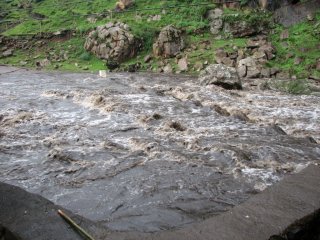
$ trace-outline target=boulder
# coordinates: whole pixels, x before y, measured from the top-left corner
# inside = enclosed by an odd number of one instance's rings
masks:
[[[290,79],[290,73],[287,71],[280,71],[282,72],[278,72],[276,75],[276,78],[279,79],[286,80]]]
[[[182,58],[178,60],[178,67],[181,72],[189,71],[188,70],[188,62],[186,57],[185,57],[183,58]]]
[[[39,68],[41,68],[51,65],[51,61],[47,58],[43,59],[39,61],[36,61],[36,66]]]
[[[107,70],[99,70],[99,76],[105,78],[107,78],[108,72],[107,74]]]
[[[223,27],[223,20],[221,19],[216,19],[210,22],[210,32],[214,35],[218,35],[219,33]]]
[[[144,61],[145,63],[149,63],[152,59],[152,57],[149,53],[149,55],[147,55],[144,57]]]
[[[209,21],[210,28],[210,32],[214,35],[218,35],[221,30],[222,30],[223,26],[223,10],[216,8],[217,9],[209,10],[207,13],[207,17]]]
[[[242,87],[240,79],[235,68],[229,67],[225,65],[221,64],[214,64],[210,65],[204,70],[200,72],[199,79],[200,83],[204,85],[208,85],[212,84],[220,86],[226,89],[241,89]]]
[[[265,44],[259,47],[258,51],[263,52],[265,53],[267,61],[268,60],[270,60],[274,58],[275,56],[275,49],[272,45],[271,43],[267,42]]]
[[[8,57],[13,55],[13,49],[9,49],[5,51],[2,53],[3,58],[4,57]]]
[[[280,72],[280,69],[275,67],[274,67],[270,69],[270,72],[271,76],[274,76]]]
[[[223,58],[227,57],[229,55],[222,49],[217,49],[215,52],[215,61],[220,64],[221,63],[222,63]]]
[[[223,15],[223,10],[219,9],[220,8],[216,8],[212,10],[209,10],[206,14],[208,20],[211,21],[215,20],[216,19],[221,19]]]
[[[195,63],[194,68],[195,70],[199,72],[199,71],[203,70],[204,66],[205,65],[201,62],[199,61]]]
[[[225,23],[224,26],[224,32],[235,37],[243,37],[255,35],[261,31],[262,30],[258,29],[258,26],[253,26],[246,21],[235,21],[233,22]]]
[[[115,10],[117,11],[121,11],[126,9],[134,5],[134,0],[120,0],[116,3],[116,7]]]
[[[240,77],[255,78],[259,77],[261,68],[254,58],[252,57],[248,57],[239,61],[237,70],[238,72]]]
[[[182,32],[176,28],[171,25],[164,27],[161,31],[157,40],[153,45],[153,52],[155,56],[160,56],[165,58],[172,57],[176,56],[178,54],[184,49],[185,45],[184,41],[182,37]]]
[[[173,72],[172,66],[169,64],[168,64],[163,68],[163,72],[168,74]]]
[[[86,50],[91,52],[101,59],[119,62],[119,63],[132,57],[135,56],[139,48],[137,39],[130,33],[128,25],[119,22],[115,23],[110,22],[103,26],[98,26],[94,31],[90,32],[86,40],[84,47]]]
[[[261,77],[268,78],[270,78],[271,74],[271,69],[267,68],[263,68],[261,71]]]
[[[235,59],[237,58],[238,54],[236,53],[229,54],[222,49],[217,49],[215,52],[215,60],[217,63],[226,65],[230,67],[234,67],[235,65]]]

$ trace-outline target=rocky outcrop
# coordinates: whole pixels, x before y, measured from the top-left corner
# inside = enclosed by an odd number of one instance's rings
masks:
[[[273,59],[275,56],[275,50],[271,43],[266,41],[264,38],[255,38],[247,40],[247,57],[238,60],[237,67],[238,73],[240,77],[252,78],[263,77],[270,77],[272,74],[271,70],[264,68],[265,63],[269,60]]]
[[[262,29],[257,28],[259,27],[258,24],[254,26],[248,22],[243,20],[241,21],[226,22],[224,25],[224,29],[223,27],[224,32],[232,36],[233,37],[242,37],[251,36],[256,34],[262,31]]]
[[[239,61],[238,66],[238,70],[237,68],[240,77],[255,78],[259,77],[260,75],[261,68],[257,63],[253,57],[249,57]]]
[[[161,31],[157,40],[153,45],[153,52],[155,56],[158,56],[166,58],[175,56],[181,52],[184,49],[185,45],[182,35],[182,32],[178,29],[174,27],[171,25],[164,27]]]
[[[225,37],[242,37],[251,36],[265,31],[267,22],[263,21],[260,19],[253,20],[252,18],[248,18],[244,15],[234,14],[228,14],[228,16],[224,16],[223,10],[216,8],[207,12],[206,16],[209,21],[210,29],[211,33],[218,38]]]
[[[104,59],[110,61],[121,62],[136,55],[138,48],[138,42],[130,31],[129,26],[123,23],[114,23],[110,22],[103,26],[98,26],[94,31],[90,32],[87,38],[84,46],[86,50],[91,52],[101,59]]]
[[[200,72],[199,79],[200,83],[204,85],[208,85],[212,84],[220,86],[226,89],[241,89],[242,87],[241,82],[236,69],[222,64],[214,64],[210,65],[204,70]]]
[[[245,48],[240,48],[233,46],[232,50],[227,51],[223,48],[219,48],[215,50],[215,60],[218,64],[222,64],[231,67],[236,67],[240,78],[251,78],[264,77],[268,78],[273,75],[270,69],[264,67],[265,63],[275,57],[275,49],[270,42],[268,42],[264,36],[258,36],[248,40]]]
[[[315,13],[319,10],[320,6],[320,1],[318,0],[314,0],[304,1],[298,4],[287,4],[285,0],[281,1],[284,2],[280,8],[275,11],[274,15],[274,19],[279,23],[285,26],[286,27],[288,27],[303,21],[309,18],[310,14],[314,14]],[[273,0],[273,2],[277,2],[278,1]]]
[[[223,14],[223,10],[217,8],[213,10],[209,10],[207,13],[207,17],[210,23],[210,32],[214,35],[220,34],[219,33],[221,29],[222,31],[223,25],[223,20],[222,18]]]
[[[188,70],[188,59],[185,57],[184,57],[178,60],[178,67],[181,72],[189,71]]]

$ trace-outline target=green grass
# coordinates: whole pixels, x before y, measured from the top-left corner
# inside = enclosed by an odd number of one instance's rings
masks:
[[[314,22],[306,21],[299,24],[293,26],[289,28],[289,38],[285,40],[280,40],[280,35],[284,28],[279,26],[275,29],[275,33],[271,35],[271,39],[273,44],[276,48],[277,52],[275,59],[269,63],[270,66],[279,68],[287,71],[299,78],[304,78],[310,75],[316,76],[320,77],[320,72],[316,70],[314,66],[319,58],[320,54],[320,13],[318,13]],[[298,65],[294,65],[294,58],[299,57],[303,59],[302,63]],[[294,56],[288,58],[288,52],[289,53]]]
[[[5,20],[20,21],[22,22],[2,33],[7,36],[13,36],[29,34],[36,34],[42,32],[54,32],[67,29],[75,30],[75,36],[68,40],[50,42],[46,46],[25,51],[16,51],[14,56],[0,59],[0,63],[19,65],[21,61],[28,60],[27,67],[35,67],[35,62],[46,57],[51,58],[55,55],[62,55],[67,52],[68,59],[57,62],[53,60],[48,68],[53,69],[57,67],[62,70],[81,71],[85,69],[92,71],[106,68],[105,62],[86,52],[83,47],[86,34],[97,26],[105,24],[111,21],[120,21],[128,24],[131,28],[133,34],[142,40],[144,46],[138,56],[122,64],[124,69],[130,65],[138,62],[142,63],[142,70],[147,70],[148,68],[157,69],[161,59],[153,59],[150,64],[145,64],[143,60],[146,55],[152,53],[152,45],[162,27],[172,24],[184,31],[186,38],[187,46],[197,46],[191,52],[184,52],[190,62],[189,73],[196,74],[193,66],[200,62],[215,63],[214,52],[217,48],[222,48],[228,52],[232,52],[234,46],[241,48],[245,47],[247,39],[243,38],[215,40],[209,32],[209,23],[204,17],[207,10],[213,8],[213,4],[206,6],[200,5],[212,1],[192,0],[136,0],[136,5],[129,12],[109,14],[114,9],[116,0],[68,0],[43,0],[37,3],[33,3],[33,12],[45,15],[45,19],[41,21],[36,20],[31,17],[28,9],[17,9],[17,3],[22,0],[12,0],[0,4],[4,11],[11,10]],[[320,14],[317,14],[315,21],[302,23],[289,28],[290,36],[288,40],[280,40],[280,34],[283,28],[279,26],[275,27],[274,33],[270,34],[270,39],[277,50],[277,57],[268,63],[268,67],[277,67],[291,73],[299,78],[307,77],[311,74],[320,77],[320,72],[315,70],[314,65],[320,55]],[[268,14],[255,13],[248,10],[238,11],[240,10],[225,9],[226,15],[225,19],[230,22],[244,20],[252,24],[261,23],[268,25],[270,17]],[[178,70],[175,58],[164,60],[173,67],[174,71]],[[86,19],[94,14],[98,14],[96,23],[91,23]],[[161,15],[161,21],[147,21],[152,15]],[[300,57],[304,59],[300,65],[294,65],[294,57]],[[287,88],[293,92],[298,92],[299,85],[294,85]],[[209,41],[208,49],[204,49],[200,47],[203,41]],[[175,6],[188,6],[192,4],[200,4],[195,6],[182,8],[171,8]],[[293,58],[287,58],[288,51],[293,54]],[[288,46],[283,46],[286,41]]]

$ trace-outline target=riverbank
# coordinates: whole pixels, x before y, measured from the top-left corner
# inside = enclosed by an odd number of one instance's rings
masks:
[[[319,80],[319,18],[317,1],[285,6],[277,12],[266,12],[245,8],[228,8],[222,9],[223,15],[215,15],[212,10],[222,6],[211,4],[192,4],[193,11],[174,1],[170,9],[165,1],[152,2],[153,9],[146,11],[142,11],[145,7],[145,3],[139,2],[127,12],[120,12],[112,15],[101,12],[95,14],[79,16],[76,20],[72,20],[79,12],[87,12],[91,9],[98,11],[106,10],[111,11],[115,3],[106,3],[96,0],[92,3],[74,4],[76,8],[71,11],[65,3],[55,3],[60,6],[59,11],[48,12],[54,5],[51,0],[47,0],[32,4],[31,9],[17,9],[8,3],[6,7],[9,13],[6,18],[22,15],[29,19],[25,22],[12,26],[2,33],[0,63],[32,68],[40,68],[87,72],[108,69],[121,72],[128,71],[145,71],[171,73],[184,73],[196,75],[208,65],[216,63],[221,63],[239,68],[238,61],[246,57],[252,57],[256,47],[247,43],[254,39],[266,39],[268,44],[263,43],[260,47],[264,50],[258,52],[253,58],[259,66],[253,71],[260,76],[266,75],[293,80],[298,79],[314,79]],[[90,33],[100,27],[110,24],[115,22],[122,22],[130,31],[139,43],[134,45],[134,54],[125,54],[126,57],[116,64],[110,62],[106,55],[95,54],[84,47]],[[181,32],[184,43],[177,55],[169,57],[157,56],[153,53],[159,50],[152,49],[161,31],[168,25],[174,26]],[[28,10],[46,16],[43,21],[28,18]],[[67,29],[60,29],[59,21],[69,22],[73,21],[73,28]],[[234,22],[242,22],[244,26],[234,26]],[[43,23],[42,30],[38,27],[39,22]],[[219,22],[219,30],[213,27]],[[72,13],[61,16],[67,11]],[[104,52],[108,51],[101,46]],[[278,19],[276,24],[273,19]],[[105,41],[100,39],[99,43]]]

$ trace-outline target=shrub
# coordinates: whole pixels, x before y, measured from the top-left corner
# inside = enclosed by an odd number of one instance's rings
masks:
[[[297,80],[292,80],[287,82],[283,82],[280,84],[278,84],[278,88],[281,90],[291,94],[297,95],[302,94],[307,94],[311,91],[310,90],[307,80],[299,79],[295,79]]]
[[[304,94],[309,92],[309,88],[308,84],[306,80],[298,79],[296,80],[294,80],[287,83],[287,92],[291,94]]]
[[[89,61],[91,58],[91,54],[87,52],[83,52],[80,56],[79,58],[84,61]]]

